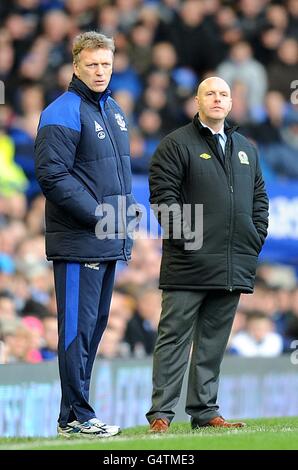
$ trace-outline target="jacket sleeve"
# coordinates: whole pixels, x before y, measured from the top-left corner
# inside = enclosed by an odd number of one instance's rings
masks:
[[[81,182],[72,175],[72,170],[74,163],[76,153],[76,149],[80,138],[80,132],[60,125],[48,125],[39,129],[35,143],[35,167],[37,179],[45,196],[48,200],[62,208],[69,214],[75,218],[82,224],[88,226],[95,226],[98,220],[95,214],[98,203],[90,193],[85,188]]]
[[[177,203],[180,199],[182,182],[184,177],[184,165],[177,146],[175,142],[169,139],[164,139],[158,147],[152,158],[149,174],[150,198],[150,203],[155,204],[165,203],[169,205],[173,203]]]
[[[182,247],[186,243],[193,240],[186,235],[192,231],[189,225],[183,218],[183,210],[181,196],[182,183],[185,176],[185,164],[183,158],[177,145],[173,140],[166,138],[160,144],[152,158],[149,175],[150,199],[151,206],[158,220],[164,231],[164,237],[169,237],[173,244]]]
[[[267,235],[268,223],[269,212],[268,211],[269,207],[269,203],[261,170],[259,162],[258,155],[257,156],[257,163],[255,181],[254,191],[253,208],[253,213],[252,218],[261,240],[263,244]]]

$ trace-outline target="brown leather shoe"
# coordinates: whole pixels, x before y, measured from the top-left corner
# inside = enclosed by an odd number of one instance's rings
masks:
[[[200,427],[204,427],[208,426],[215,427],[234,428],[238,428],[245,427],[246,425],[246,423],[241,422],[237,422],[231,423],[227,421],[221,416],[217,416],[217,417],[212,418],[209,422],[205,424],[200,426]]]
[[[149,432],[156,433],[163,433],[167,431],[169,427],[170,424],[168,420],[164,418],[159,418],[152,421],[151,420]]]

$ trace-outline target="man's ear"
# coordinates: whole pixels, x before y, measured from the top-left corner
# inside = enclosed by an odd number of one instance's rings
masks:
[[[77,64],[74,62],[73,63],[73,69],[76,76],[79,77],[79,72]]]
[[[200,110],[200,104],[198,96],[195,96],[195,101],[197,102],[198,110]]]

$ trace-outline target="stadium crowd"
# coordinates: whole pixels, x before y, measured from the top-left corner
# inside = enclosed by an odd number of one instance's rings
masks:
[[[114,37],[116,45],[113,77],[110,85],[113,95],[128,116],[130,124],[132,167],[134,175],[147,175],[151,156],[160,140],[167,133],[190,120],[196,112],[194,97],[199,79],[216,74],[225,79],[232,87],[233,107],[229,120],[239,125],[241,131],[258,145],[265,181],[298,179],[298,98],[298,1],[240,0],[230,1],[208,0],[15,0],[0,3],[0,78],[6,95],[0,98],[0,363],[23,362],[34,363],[55,359],[57,346],[56,306],[51,264],[44,259],[44,200],[34,174],[34,140],[41,110],[66,90],[72,75],[71,50],[72,39],[80,32],[93,29]],[[160,312],[161,295],[158,287],[161,241],[148,238],[140,231],[135,242],[132,260],[128,266],[119,262],[108,327],[97,353],[103,357],[142,357],[152,354]],[[275,356],[290,351],[292,341],[298,338],[298,288],[295,267],[265,263],[259,266],[254,295],[242,295],[228,348],[229,354]]]

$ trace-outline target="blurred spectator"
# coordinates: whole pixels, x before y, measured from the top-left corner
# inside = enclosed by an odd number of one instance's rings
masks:
[[[154,45],[152,53],[152,61],[153,69],[159,70],[167,73],[171,74],[171,72],[175,67],[177,63],[177,54],[175,49],[171,43],[166,41],[164,42],[160,42]]]
[[[15,163],[14,158],[14,146],[12,141],[10,137],[4,134],[0,132],[0,163],[1,167],[0,182],[0,195],[9,196],[17,192],[22,192],[26,190],[27,186],[27,180],[25,175],[21,168]]]
[[[231,345],[233,338],[239,333],[245,331],[247,322],[247,316],[245,310],[241,308],[241,305],[238,305],[238,306],[234,319],[230,335],[227,346],[226,351],[229,354],[238,354],[236,350]]]
[[[257,60],[261,62],[264,66],[268,66],[268,65],[276,60],[276,51],[281,43],[283,39],[283,31],[274,27],[270,24],[266,24],[262,29],[259,34],[259,39],[255,49],[255,56]]]
[[[283,350],[283,345],[282,338],[278,333],[274,332],[273,324],[270,318],[265,313],[256,311],[253,311],[248,313],[247,317],[246,330],[238,332],[231,340],[230,347],[233,352],[242,356],[251,357],[257,356],[268,357],[272,357],[280,355]]]
[[[280,140],[277,142],[271,141],[260,147],[260,153],[262,157],[273,170],[276,173],[289,179],[298,179],[298,162],[297,158],[298,140],[298,112],[294,112],[286,117],[283,122],[283,126],[280,129]]]
[[[191,67],[200,77],[207,71],[213,68],[219,63],[220,51],[216,37],[213,33],[213,30],[209,28],[205,18],[204,5],[196,0],[187,0],[182,3],[178,12],[168,23],[162,21],[157,31],[156,37],[158,42],[165,41],[173,45],[177,53],[178,63],[181,65]],[[212,55],[208,52],[212,50]]]
[[[285,34],[288,28],[289,22],[289,17],[286,10],[285,6],[276,4],[268,5],[268,6],[266,10],[266,19],[268,23],[278,30]]]
[[[129,356],[129,349],[124,337],[127,325],[133,314],[133,302],[131,298],[120,291],[117,290],[113,292],[107,328],[104,334],[97,353],[102,357],[108,358],[121,357],[125,357]]]
[[[0,322],[0,341],[2,341],[4,345],[5,353],[5,363],[24,362],[29,362],[27,356],[31,348],[31,342],[32,334],[30,330],[17,319],[2,319]]]
[[[131,163],[131,167],[134,174],[143,174],[147,175],[148,174],[152,153],[150,152],[151,148],[148,148],[147,142],[143,136],[137,128],[131,130],[130,137],[130,141]]]
[[[16,318],[16,308],[14,300],[12,294],[7,291],[0,291],[0,319],[4,319],[12,320]]]
[[[265,6],[268,0],[239,0],[239,14],[240,26],[244,36],[250,43],[254,43],[256,37],[264,25],[265,21]]]
[[[22,58],[22,60],[19,69],[20,78],[23,80],[27,79],[33,81],[42,80],[45,74],[48,62],[50,49],[50,43],[45,38],[40,36],[34,42],[31,47]]]
[[[119,29],[119,22],[120,20],[118,10],[116,6],[108,3],[103,4],[99,10],[98,19],[98,28],[101,32],[101,33],[106,35],[111,38]]]
[[[50,315],[50,313],[46,306],[43,304],[34,300],[32,297],[28,298],[19,315],[20,315],[25,318],[29,316],[30,318],[33,317],[40,320],[44,320],[46,318]]]
[[[271,144],[281,142],[281,129],[284,119],[286,112],[286,102],[283,96],[280,92],[276,91],[269,91],[265,97],[265,110],[266,114],[264,122],[259,123],[252,128],[252,133],[253,137],[258,143],[263,144]]]
[[[31,203],[29,211],[27,213],[26,220],[27,228],[27,232],[29,236],[37,236],[42,233],[43,234],[45,227],[44,217],[45,205],[45,199],[43,195],[39,194]]]
[[[241,81],[246,85],[248,92],[247,100],[249,107],[252,111],[256,108],[261,107],[267,90],[267,76],[265,68],[261,63],[254,59],[252,49],[248,42],[242,41],[230,47],[231,49],[228,60],[225,61],[220,64],[217,70],[218,75],[226,81],[227,81],[231,87],[235,81]]]
[[[292,342],[297,340],[298,336],[298,288],[296,287],[289,296],[290,301],[286,304],[287,310],[285,314],[285,325],[284,334],[285,350],[290,353],[293,349]]]
[[[139,0],[116,0],[115,2],[118,12],[119,18],[120,16],[119,29],[128,32],[136,21],[137,20],[139,4]]]
[[[288,102],[290,100],[291,88],[291,84],[297,77],[298,49],[298,42],[293,38],[285,38],[277,49],[277,59],[268,66],[269,88],[271,90],[278,90]]]
[[[234,125],[239,125],[239,129],[242,134],[248,137],[250,133],[251,123],[252,119],[251,112],[248,105],[248,89],[246,84],[240,80],[235,80],[231,88],[231,92],[233,97],[233,106],[231,111],[229,115],[229,122]]]
[[[41,355],[43,360],[46,361],[52,360],[57,358],[58,342],[58,327],[57,318],[52,315],[47,315],[42,319],[43,325],[43,345],[40,350]]]
[[[286,4],[287,6],[289,18],[288,31],[287,30],[288,36],[294,37],[297,41],[298,39],[298,0],[287,0]]]
[[[131,350],[134,357],[141,357],[153,354],[153,352],[157,335],[157,331],[161,310],[161,292],[154,286],[143,286],[140,290],[137,295],[136,311],[134,315],[128,323],[125,336],[125,340],[129,343]]]
[[[44,333],[43,323],[37,318],[30,315],[23,317],[22,322],[28,329],[30,332],[30,346],[26,354],[26,362],[34,363],[38,363],[42,361],[42,356],[39,350],[41,346]]]
[[[218,30],[218,34],[221,35],[222,41],[223,42],[222,47],[223,56],[225,56],[228,50],[231,45],[236,43],[243,39],[243,31],[241,28],[240,22],[234,9],[229,5],[222,5],[220,9],[216,12],[215,19],[215,25]]]
[[[142,77],[148,72],[151,66],[152,58],[153,31],[141,23],[137,23],[132,29],[130,35],[130,43],[128,52],[131,64],[136,72]]]
[[[98,356],[107,359],[112,359],[122,357],[129,357],[129,352],[128,348],[126,344],[122,342],[122,336],[117,329],[107,327],[100,343],[98,350]]]
[[[118,91],[119,89],[123,90],[123,89],[127,90],[131,93],[135,100],[139,98],[142,88],[140,80],[138,76],[130,64],[128,56],[125,52],[115,52],[114,61],[114,70],[110,84],[110,89],[114,92]]]
[[[14,125],[11,127],[10,136],[12,137],[15,147],[15,161],[23,170],[28,180],[28,186],[26,190],[26,196],[30,202],[34,197],[40,193],[40,188],[35,176],[34,159],[34,143],[41,109],[38,109],[41,104],[43,97],[40,93],[41,89],[32,87],[31,90],[33,97],[28,96],[29,100],[35,102],[35,106],[31,105],[25,105],[28,111],[31,107],[31,111],[29,111],[22,117],[15,121]],[[34,100],[37,94],[40,102]],[[26,94],[22,96],[25,98]]]

